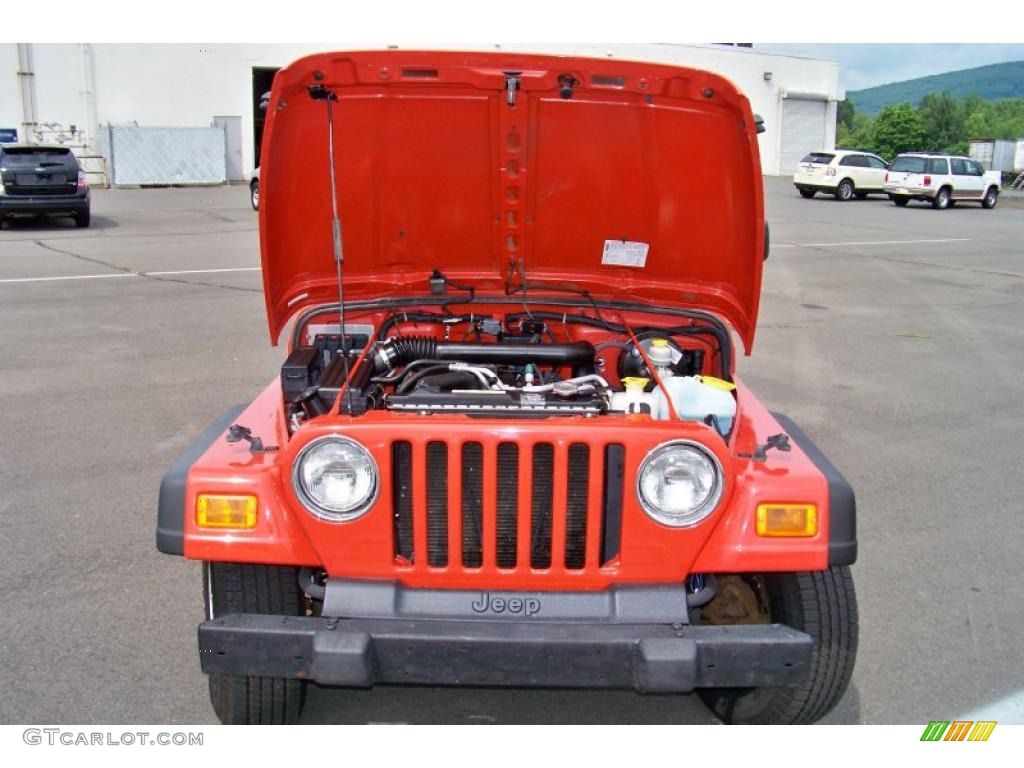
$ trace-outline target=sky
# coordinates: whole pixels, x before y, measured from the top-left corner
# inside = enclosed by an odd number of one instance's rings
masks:
[[[175,12],[143,30],[116,10],[124,0],[91,0],[90,8],[100,11],[82,18],[79,0],[47,0],[48,17],[44,35],[32,4],[5,3],[3,30],[16,37],[19,29],[37,31],[23,36],[42,42],[178,42],[206,37],[219,42],[315,41],[327,35],[335,45],[339,36],[356,47],[381,47],[392,43],[404,46],[512,41],[539,43],[649,43],[657,41],[693,44],[717,40],[868,39],[891,41],[883,43],[754,43],[754,49],[839,60],[841,87],[851,90],[1000,62],[1024,60],[1024,43],[984,41],[1020,39],[1021,0],[985,0],[983,19],[963,12],[961,21],[942,12],[923,13],[918,5],[887,0],[858,0],[856,14],[840,3],[824,3],[820,0],[791,0],[769,5],[760,0],[715,0],[711,3],[667,3],[655,0],[516,0],[513,13],[502,3],[467,3],[463,0],[389,0],[387,14],[375,3],[338,4],[337,0],[302,0],[302,13],[287,12],[288,4],[275,0],[248,0],[241,17],[232,5],[200,0],[174,0]],[[950,38],[962,40],[959,44],[930,42]],[[905,38],[913,43],[891,43]]]
[[[768,52],[785,53],[837,60],[840,64],[840,82],[845,89],[854,90],[936,74],[1001,62],[1024,60],[1024,44],[938,44],[924,43],[902,44],[868,44],[846,43],[835,44],[803,43],[786,44],[782,43],[761,44],[755,43],[754,49]]]

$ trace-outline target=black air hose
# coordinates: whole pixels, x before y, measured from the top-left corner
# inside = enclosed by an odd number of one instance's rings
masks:
[[[437,341],[430,337],[396,336],[378,342],[373,356],[375,370],[379,374],[415,360],[428,359],[454,360],[473,363],[498,365],[509,362],[560,365],[572,365],[574,370],[592,371],[595,354],[593,345],[585,341],[564,344],[536,345],[520,342],[478,343]]]
[[[384,341],[379,342],[374,357],[376,371],[379,373],[388,370],[392,370],[398,366],[414,360],[423,359],[437,359],[437,341],[429,337],[407,336],[396,336]]]

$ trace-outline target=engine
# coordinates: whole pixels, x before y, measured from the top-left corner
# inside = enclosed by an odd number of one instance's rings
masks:
[[[337,404],[342,413],[358,416],[372,410],[421,414],[456,413],[472,416],[535,418],[612,414],[647,413],[653,418],[669,418],[673,412],[685,418],[714,417],[709,422],[725,435],[735,407],[730,383],[718,387],[720,404],[706,410],[706,404],[696,403],[696,415],[691,415],[694,386],[705,390],[703,378],[708,343],[691,343],[704,328],[642,328],[634,335],[602,321],[599,330],[588,315],[563,316],[560,324],[510,314],[501,319],[429,316],[437,335],[404,332],[387,335],[400,321],[394,317],[383,327],[349,325],[343,338],[338,325],[313,327],[304,346],[295,347],[282,369],[281,379],[284,398],[289,407],[293,430],[304,421],[327,413]],[[452,329],[461,323],[470,326],[456,341]]]

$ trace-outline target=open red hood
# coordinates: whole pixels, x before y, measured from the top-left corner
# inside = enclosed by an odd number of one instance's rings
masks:
[[[326,101],[311,98],[309,86],[322,86],[333,94],[335,165],[344,250],[345,300],[428,294],[428,277],[436,267],[456,282],[473,282],[479,295],[503,295],[509,277],[570,285],[602,298],[712,311],[732,325],[750,351],[756,323],[763,261],[763,196],[756,131],[748,102],[729,81],[708,72],[649,63],[523,54],[390,51],[321,54],[301,59],[278,73],[273,84],[262,148],[260,220],[264,286],[271,335],[275,343],[288,319],[304,308],[337,300],[337,276],[333,257]]]

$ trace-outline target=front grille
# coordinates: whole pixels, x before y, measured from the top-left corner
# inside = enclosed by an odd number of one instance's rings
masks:
[[[473,569],[492,567],[513,572],[520,569],[581,571],[603,565],[618,555],[623,477],[621,444],[596,445],[580,442],[563,445],[550,442],[523,443],[431,440],[417,445],[404,440],[392,443],[392,500],[394,520],[394,554],[415,566]],[[415,536],[417,522],[426,527],[426,535]],[[425,488],[416,488],[414,478],[421,478]],[[418,540],[425,551],[416,551]],[[418,460],[422,474],[415,472]]]

